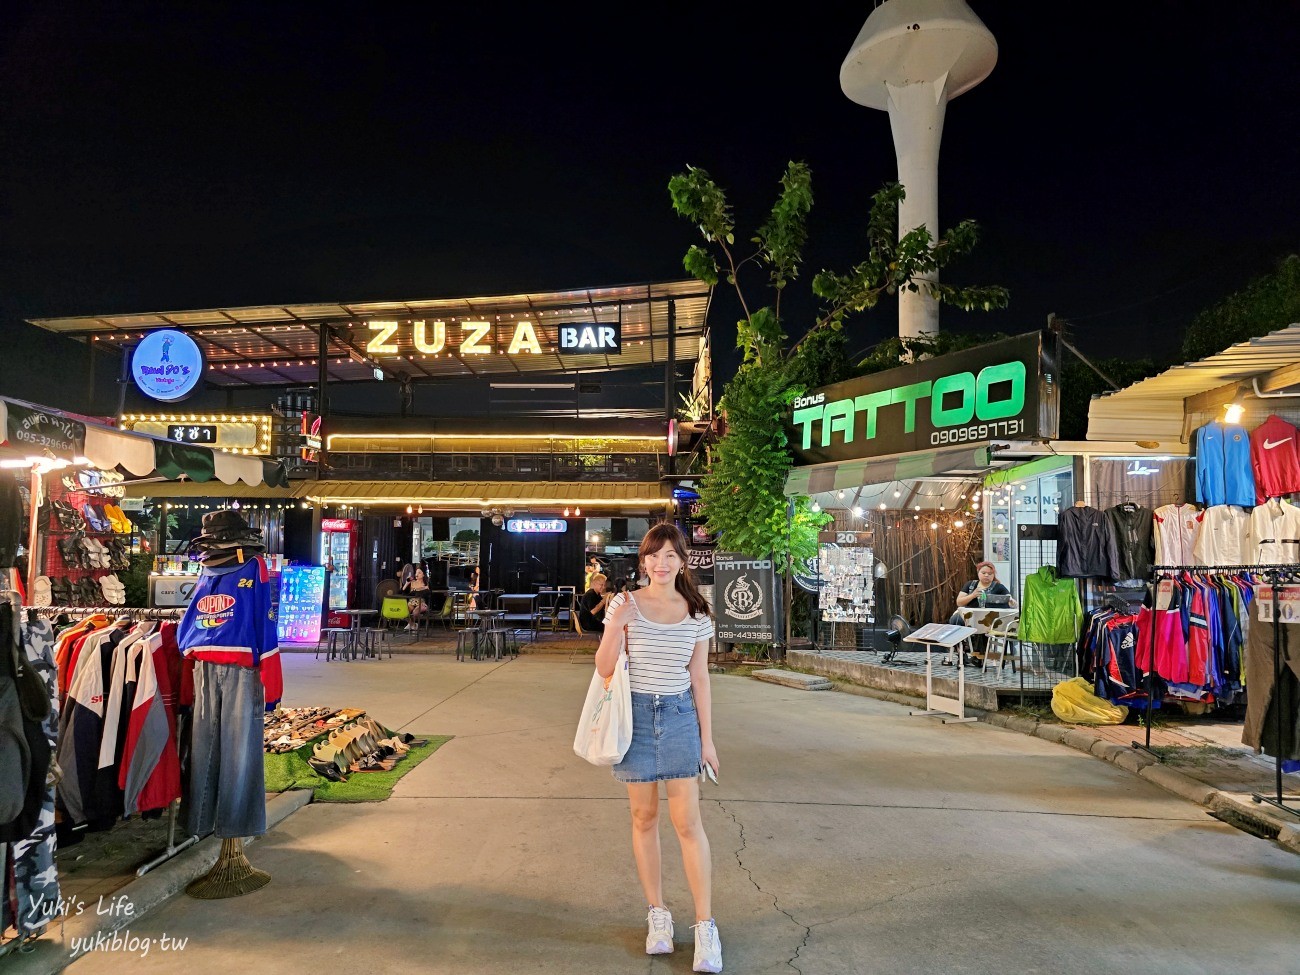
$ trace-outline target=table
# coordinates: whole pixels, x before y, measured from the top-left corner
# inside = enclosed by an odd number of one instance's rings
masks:
[[[944,647],[949,653],[976,632],[973,627],[952,624],[930,623],[902,638],[903,642],[924,644],[926,649],[926,711],[909,711],[911,715],[938,715],[945,714],[953,716],[944,719],[943,724],[974,722],[977,718],[964,716],[964,655],[958,652],[958,694],[956,699],[935,693],[933,688],[932,651],[935,646]]]
[[[971,628],[977,633],[987,636],[995,629],[1004,630],[1009,623],[1018,619],[1020,612],[1018,608],[1004,607],[982,607],[971,605],[956,610],[956,614],[961,617],[962,625]],[[943,662],[946,664],[952,661],[946,657]]]
[[[466,617],[475,617],[479,620],[479,624],[474,635],[472,654],[474,658],[478,660],[481,647],[488,641],[493,621],[506,615],[504,610],[474,609],[466,612]],[[498,647],[496,659],[500,659],[500,648]]]
[[[352,659],[356,658],[358,647],[361,643],[362,619],[368,616],[378,616],[378,610],[370,609],[344,609],[335,611],[350,617],[349,635],[344,650],[344,654],[350,654]],[[373,646],[368,644],[364,648],[364,655],[369,656],[373,655]]]

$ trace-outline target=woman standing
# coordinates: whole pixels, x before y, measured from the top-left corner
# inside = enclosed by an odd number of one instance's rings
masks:
[[[659,781],[665,782],[670,817],[681,847],[684,867],[696,910],[694,972],[722,971],[720,939],[712,914],[710,848],[700,817],[698,775],[705,764],[714,776],[720,766],[713,741],[708,656],[714,625],[709,609],[687,569],[686,540],[672,523],[653,525],[642,541],[639,552],[640,569],[649,579],[648,587],[612,598],[605,620],[605,631],[596,655],[596,671],[608,678],[619,663],[626,626],[633,719],[633,740],[623,760],[611,769],[615,778],[626,784],[631,808],[633,850],[640,882],[649,906],[646,950],[649,955],[673,952],[673,920],[663,898],[659,830]]]

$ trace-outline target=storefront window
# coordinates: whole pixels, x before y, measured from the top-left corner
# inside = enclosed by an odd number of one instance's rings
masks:
[[[1023,468],[1001,472],[986,485],[985,558],[994,564],[998,576],[1018,597],[1023,590],[1024,580],[1045,564],[1056,564],[1056,541],[1040,537],[1043,533],[1021,531],[1021,526],[1058,524],[1060,511],[1074,503],[1072,467],[1066,466],[1046,470],[1037,463]]]

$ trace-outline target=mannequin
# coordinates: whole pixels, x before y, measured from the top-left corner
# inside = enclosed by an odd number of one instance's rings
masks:
[[[187,819],[191,833],[202,836],[211,831],[223,839],[259,835],[266,830],[263,754],[263,713],[278,705],[283,687],[268,570],[259,555],[263,549],[260,531],[251,530],[237,510],[215,510],[203,518],[204,533],[193,542],[190,554],[203,562],[200,578],[177,634],[180,651],[195,662],[193,722]]]

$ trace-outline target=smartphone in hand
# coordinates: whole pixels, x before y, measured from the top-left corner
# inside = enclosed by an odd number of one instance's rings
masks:
[[[706,775],[713,784],[717,785],[718,781],[715,771],[708,763],[702,762],[700,766],[700,781],[703,782]]]

